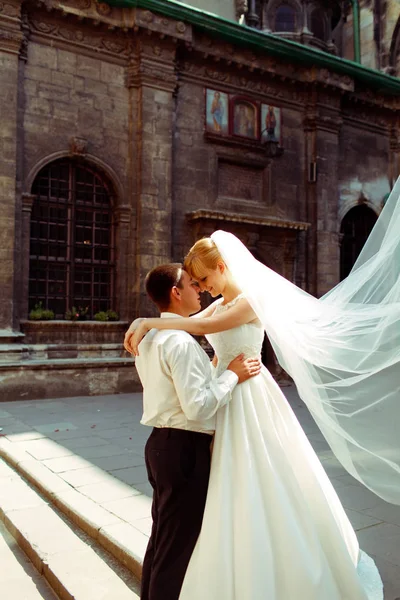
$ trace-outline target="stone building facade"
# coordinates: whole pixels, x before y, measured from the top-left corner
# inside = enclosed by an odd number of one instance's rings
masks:
[[[362,237],[375,220],[400,169],[400,81],[393,76],[339,60],[331,37],[332,21],[327,39],[312,42],[315,32],[303,37],[279,36],[170,2],[150,1],[99,3],[93,0],[0,1],[0,118],[2,135],[0,149],[1,260],[0,265],[0,394],[2,400],[129,391],[138,385],[131,359],[122,353],[122,334],[132,317],[154,312],[143,291],[144,276],[150,268],[163,262],[181,259],[194,240],[220,227],[238,235],[259,259],[316,296],[326,293],[344,274],[355,255],[354,230]],[[54,312],[56,318],[46,322],[27,319],[32,308],[39,303]],[[65,312],[81,305],[88,311],[86,321],[64,320]],[[94,314],[112,309],[120,315],[117,322],[93,321]],[[236,6],[233,18],[243,19]]]

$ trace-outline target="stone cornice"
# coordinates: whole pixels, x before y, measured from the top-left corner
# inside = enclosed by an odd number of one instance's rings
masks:
[[[21,30],[21,2],[18,0],[8,0],[6,1],[0,1],[0,50],[7,53],[19,55],[24,36]]]
[[[200,209],[192,212],[186,213],[186,218],[191,222],[203,220],[204,221],[222,221],[232,223],[243,223],[265,227],[269,227],[300,230],[306,231],[310,227],[310,223],[285,220],[272,217],[256,217],[245,214],[234,213],[222,211],[217,211],[206,209]]]
[[[190,25],[178,19],[172,19],[162,15],[153,13],[145,8],[140,8],[133,6],[127,9],[111,7],[108,3],[102,2],[95,0],[36,0],[36,5],[45,7],[48,12],[60,12],[64,17],[71,16],[75,17],[81,22],[90,21],[96,25],[105,24],[109,30],[120,29],[126,33],[130,31],[137,31],[140,29],[145,29],[150,32],[158,34],[162,37],[169,37],[179,40],[190,42],[192,37],[192,29]]]
[[[239,24],[171,0],[167,2],[163,0],[105,0],[108,5],[129,8],[140,7],[171,18],[179,19],[216,38],[223,39],[239,47],[243,47],[279,58],[286,62],[326,70],[336,76],[349,77],[358,83],[373,89],[381,95],[400,95],[400,80],[384,73],[365,67],[361,65],[309,47]]]

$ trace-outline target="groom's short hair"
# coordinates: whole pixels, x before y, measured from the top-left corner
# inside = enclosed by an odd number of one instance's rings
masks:
[[[180,263],[167,263],[153,268],[147,275],[145,279],[145,288],[148,295],[161,311],[165,311],[169,306],[171,301],[171,291],[174,286],[182,288],[182,283],[183,265]]]

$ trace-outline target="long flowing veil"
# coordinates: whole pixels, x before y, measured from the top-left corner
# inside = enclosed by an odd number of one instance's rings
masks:
[[[256,260],[241,242],[232,234],[222,231],[215,232],[212,237],[229,269],[263,324],[282,367],[292,376],[301,397],[309,409],[336,456],[352,475],[381,497],[391,503],[400,504],[400,201],[400,182],[399,178],[357,261],[348,277],[322,298],[316,299]]]

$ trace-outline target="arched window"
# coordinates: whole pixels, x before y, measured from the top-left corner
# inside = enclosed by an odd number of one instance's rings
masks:
[[[362,204],[351,209],[344,217],[341,226],[342,239],[341,246],[341,281],[349,274],[365,243],[377,219],[377,217],[373,210],[364,204]]]
[[[289,4],[283,3],[277,9],[275,16],[275,32],[295,32],[296,28],[296,12],[294,8]]]
[[[326,41],[326,37],[325,20],[320,10],[314,9],[311,14],[311,24],[310,22],[311,31],[316,38],[322,41]]]
[[[114,259],[113,236],[113,226],[110,185],[98,171],[84,164],[67,159],[61,159],[43,168],[36,177],[31,191],[35,197],[32,208],[30,246],[29,309],[41,301],[44,307],[53,310],[58,318],[64,318],[65,312],[73,307],[88,307],[88,318],[100,310],[115,309],[113,293]]]

